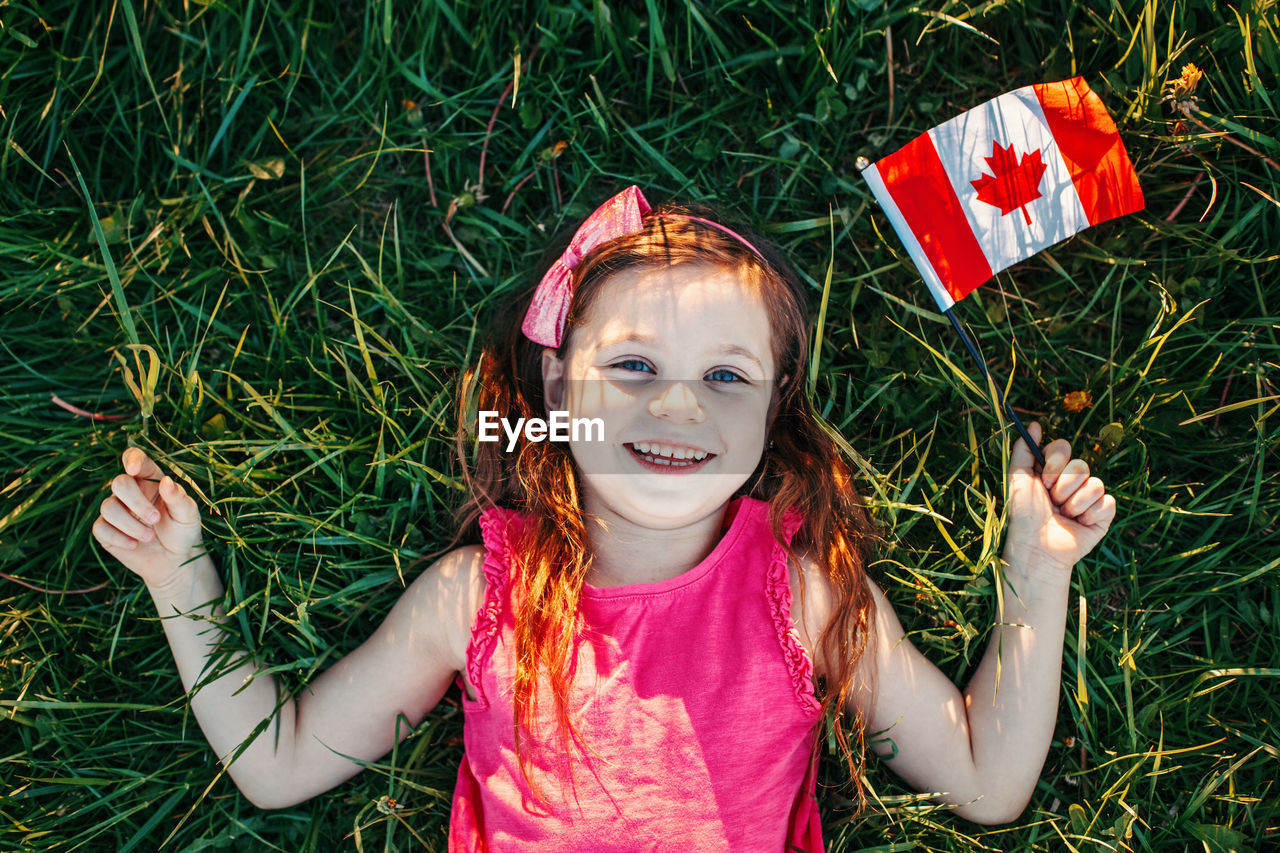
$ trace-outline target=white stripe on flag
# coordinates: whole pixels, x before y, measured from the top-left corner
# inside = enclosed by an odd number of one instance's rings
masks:
[[[1067,167],[1060,154],[1032,86],[1027,86],[988,101],[928,131],[973,231],[993,272],[999,271],[1090,226],[1090,222],[1080,202]],[[979,199],[971,182],[993,172],[984,159],[992,156],[993,142],[1012,149],[1019,160],[1039,149],[1046,168],[1039,184],[1040,197],[1027,202],[1024,209],[1032,222],[1028,225],[1020,209],[1003,215],[1000,207]]]
[[[860,173],[870,187],[881,208],[906,248],[908,254],[941,310],[945,311],[954,305],[954,301],[939,277],[912,230],[907,224],[891,194],[884,183],[875,164],[871,164]]]

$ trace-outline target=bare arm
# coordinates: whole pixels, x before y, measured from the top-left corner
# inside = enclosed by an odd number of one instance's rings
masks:
[[[1049,584],[1032,583],[1025,572],[1031,567],[1008,562],[1006,550],[1003,619],[995,628],[983,658],[964,692],[974,765],[998,823],[1013,820],[1024,810],[1034,790],[1050,746],[1056,721],[1062,671],[1062,655],[1069,588],[1068,582]]]
[[[875,668],[875,694],[856,693],[852,701],[867,715],[869,736],[882,731],[872,750],[886,758],[886,764],[914,786],[956,806],[955,813],[981,824],[1013,821],[1025,807],[1035,787],[1052,738],[1058,700],[1065,621],[1071,568],[1099,542],[1115,515],[1115,503],[1081,460],[1071,460],[1069,444],[1060,440],[1045,448],[1046,468],[1038,475],[1033,472],[1029,450],[1021,442],[1015,447],[1010,468],[1010,524],[1005,550],[1004,610],[983,659],[963,693],[911,644],[880,588],[870,583],[876,606],[875,638],[860,666]],[[1032,438],[1039,439],[1039,425],[1031,426]]]
[[[1044,596],[1023,609],[1006,587],[1005,623],[997,627],[978,670],[962,692],[907,639],[883,592],[871,584],[877,610],[874,656],[878,672],[876,690],[868,718],[868,736],[877,733],[872,748],[893,770],[918,789],[935,795],[936,800],[954,805],[956,813],[977,823],[1003,823],[1018,817],[1035,787],[1053,732],[1060,679],[1065,597]],[[995,690],[997,653],[1001,655],[999,690]]]
[[[459,548],[438,561],[408,587],[385,621],[366,642],[313,680],[296,700],[281,696],[278,680],[265,674],[242,652],[231,652],[231,668],[193,694],[192,710],[213,749],[245,796],[261,808],[280,808],[305,800],[348,779],[361,769],[359,761],[373,761],[386,754],[395,743],[397,718],[402,715],[414,726],[436,704],[463,663],[483,557],[482,548]],[[93,533],[106,550],[144,579],[159,614],[187,692],[219,666],[219,643],[224,634],[223,587],[211,560],[200,548],[199,515],[195,503],[136,448],[124,454],[125,473],[112,482],[112,496],[104,502]],[[262,730],[232,762],[231,757],[257,731]],[[402,738],[409,730],[402,722],[399,733]]]

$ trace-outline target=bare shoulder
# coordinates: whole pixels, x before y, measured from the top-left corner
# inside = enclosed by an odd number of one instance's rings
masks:
[[[437,658],[448,662],[453,670],[462,670],[465,665],[465,655],[475,614],[483,597],[485,549],[478,544],[455,549],[441,556],[409,584],[387,618],[384,628],[401,633],[407,638],[416,639],[433,647],[429,651]]]
[[[818,644],[822,633],[833,614],[834,596],[827,573],[813,552],[806,548],[797,549],[789,563],[792,598],[792,618],[803,645],[814,664],[816,676],[826,671],[820,664]]]
[[[791,563],[791,585],[793,600],[792,617],[803,644],[814,664],[815,676],[827,674],[827,664],[819,643],[823,631],[834,616],[838,603],[825,566],[811,550],[801,549]],[[871,620],[872,632],[865,651],[859,660],[851,700],[856,705],[866,705],[873,695],[872,688],[879,680],[881,666],[894,647],[903,641],[903,631],[891,604],[878,584],[864,573],[863,580],[870,594],[874,610]]]

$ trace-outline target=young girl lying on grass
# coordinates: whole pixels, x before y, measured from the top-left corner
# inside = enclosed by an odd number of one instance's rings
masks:
[[[463,690],[465,752],[453,800],[449,850],[822,850],[814,770],[825,710],[856,782],[867,732],[890,767],[973,822],[994,823],[1016,819],[1031,795],[1053,734],[1070,571],[1102,538],[1115,515],[1115,501],[1062,439],[1047,445],[1042,472],[1021,440],[1010,457],[1004,615],[970,684],[961,692],[911,645],[879,587],[865,575],[874,534],[848,464],[803,392],[809,334],[800,279],[771,245],[670,206],[652,210],[633,186],[593,213],[469,378],[477,407],[514,423],[558,411],[602,424],[567,441],[460,442],[471,488],[460,518],[483,542],[447,553],[413,581],[373,636],[291,699],[279,700],[277,680],[244,662],[194,693],[192,708],[214,751],[225,761],[270,717],[272,722],[227,768],[242,793],[262,808],[283,808],[330,789],[391,750],[402,715],[416,726],[456,679]],[[224,589],[203,544],[195,501],[139,449],[129,449],[93,529],[96,539],[148,585],[188,691],[216,657]],[[464,409],[463,431],[476,424],[476,412]]]

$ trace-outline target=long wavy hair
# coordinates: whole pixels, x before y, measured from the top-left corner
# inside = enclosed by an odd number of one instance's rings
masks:
[[[804,285],[778,248],[750,230],[732,226],[751,241],[763,258],[722,230],[690,218],[694,211],[662,204],[645,217],[642,231],[608,242],[584,256],[574,272],[574,291],[559,356],[563,356],[574,329],[588,314],[609,278],[621,270],[707,263],[731,271],[762,296],[769,319],[776,377],[773,417],[761,462],[739,492],[769,502],[771,531],[780,542],[784,513],[794,507],[804,519],[791,548],[805,551],[827,576],[835,607],[818,641],[827,670],[817,686],[826,721],[848,766],[859,810],[866,804],[860,771],[865,759],[864,720],[850,718],[847,710],[859,658],[869,646],[875,606],[863,577],[877,536],[833,429],[822,421],[804,391],[810,332]],[[476,535],[478,517],[486,508],[502,506],[528,514],[510,571],[515,623],[515,741],[522,771],[532,790],[527,743],[533,732],[541,682],[551,694],[565,755],[571,740],[582,744],[571,720],[569,704],[571,674],[579,625],[578,604],[592,562],[577,470],[569,449],[560,443],[521,441],[514,452],[504,453],[500,443],[475,441],[476,412],[489,409],[510,420],[546,416],[539,345],[526,339],[519,328],[532,298],[532,288],[501,310],[494,331],[474,367],[465,372],[459,394],[459,427],[456,448],[469,491],[457,514],[459,539]],[[707,211],[698,210],[695,215],[722,221]]]

